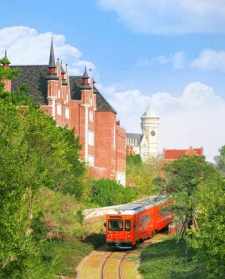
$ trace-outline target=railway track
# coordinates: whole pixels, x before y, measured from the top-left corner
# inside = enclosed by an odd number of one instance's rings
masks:
[[[77,279],[136,279],[141,278],[137,270],[140,254],[143,248],[150,245],[161,241],[166,235],[160,233],[156,235],[151,239],[147,240],[138,246],[138,249],[127,251],[108,251],[107,249],[92,251],[81,263],[77,271]]]
[[[101,271],[101,279],[125,279],[123,275],[124,274],[123,271],[122,266],[123,268],[123,263],[129,252],[111,252],[104,260],[102,264]]]

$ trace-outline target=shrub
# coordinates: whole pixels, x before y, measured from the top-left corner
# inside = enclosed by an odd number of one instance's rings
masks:
[[[132,201],[136,196],[136,191],[133,189],[129,188],[125,188],[121,185],[119,184],[115,181],[104,179],[103,179],[93,182],[93,183],[91,187],[90,200],[91,202],[98,206],[109,206],[118,204],[125,203]]]

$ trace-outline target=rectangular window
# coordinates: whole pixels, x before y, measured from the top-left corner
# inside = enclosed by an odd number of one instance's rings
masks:
[[[129,220],[125,220],[125,231],[130,231],[131,229],[131,221]]]
[[[108,230],[111,231],[122,231],[123,229],[123,221],[121,220],[110,220],[108,223]]]
[[[89,114],[89,121],[92,122],[94,121],[94,115],[93,111],[90,111]]]
[[[113,146],[115,149],[116,145],[116,128],[114,125],[113,132]]]
[[[70,118],[69,114],[69,110],[66,106],[65,109],[65,118],[68,119]]]
[[[94,146],[94,132],[90,130],[88,132],[88,143],[90,146]]]
[[[61,116],[62,114],[62,108],[61,104],[57,104],[57,114]]]

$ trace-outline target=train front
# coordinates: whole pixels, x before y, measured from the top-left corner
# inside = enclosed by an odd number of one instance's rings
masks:
[[[105,225],[105,236],[106,242],[109,246],[121,249],[128,249],[134,246],[135,246],[135,241],[134,224],[132,216],[114,215],[108,215],[106,216]]]

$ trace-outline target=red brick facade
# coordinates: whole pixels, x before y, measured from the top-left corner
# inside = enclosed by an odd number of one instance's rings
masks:
[[[80,153],[81,159],[85,161],[89,167],[91,175],[97,178],[106,178],[118,180],[121,184],[125,185],[126,153],[126,133],[124,129],[120,127],[116,113],[110,106],[94,85],[94,82],[88,76],[86,70],[83,76],[75,77],[69,77],[68,72],[64,70],[61,64],[52,60],[46,68],[47,70],[46,76],[42,83],[47,87],[46,98],[46,102],[41,104],[41,108],[53,118],[59,126],[67,127],[74,130],[75,135],[79,137],[82,148]],[[32,70],[35,75],[41,76],[40,71],[45,72],[45,66],[32,66],[18,66],[25,80],[30,78],[25,75],[31,75]],[[74,96],[73,88],[71,84],[74,80],[79,89],[78,96]],[[5,83],[7,91],[12,90],[8,86],[7,80]],[[54,53],[50,53],[50,60],[54,58]],[[29,88],[34,91],[36,83]],[[39,76],[37,82],[41,83]],[[41,95],[43,92],[38,91]],[[55,50],[51,49],[51,52]],[[17,86],[17,83],[13,88]],[[98,106],[97,104],[98,97]]]
[[[190,147],[189,149],[164,149],[164,151],[163,156],[164,160],[168,161],[172,161],[177,160],[184,156],[204,156],[204,153],[203,148],[194,148]]]

